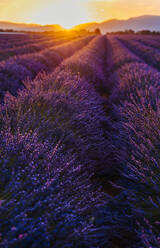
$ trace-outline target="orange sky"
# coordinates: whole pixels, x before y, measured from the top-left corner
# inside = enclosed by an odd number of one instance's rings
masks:
[[[0,20],[4,20],[8,21],[17,22],[38,23],[43,24],[52,24],[57,23],[67,28],[80,23],[96,21],[100,22],[111,18],[126,19],[130,17],[138,16],[148,14],[160,15],[160,0],[133,0],[135,1],[127,0],[0,0]]]

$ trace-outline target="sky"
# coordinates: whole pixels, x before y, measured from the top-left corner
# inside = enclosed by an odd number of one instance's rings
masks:
[[[47,24],[59,24],[66,28],[70,28],[75,25],[87,22],[102,22],[106,20],[115,18],[118,19],[128,19],[128,18],[147,14],[154,15],[160,15],[160,0],[101,0],[0,0],[0,21],[22,22],[29,23],[36,23],[44,25]]]

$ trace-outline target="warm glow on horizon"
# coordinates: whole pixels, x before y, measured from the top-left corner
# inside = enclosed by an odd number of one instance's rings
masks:
[[[160,15],[160,0],[136,0],[132,1],[126,0],[0,0],[0,21],[20,22],[29,23],[35,23],[44,25],[49,24],[59,24],[66,28],[70,28],[75,25],[87,22],[101,22],[110,19],[114,18],[121,19],[126,19],[132,17],[148,14],[153,15]]]
[[[62,25],[63,27],[68,29],[75,25],[86,22],[90,21],[87,10],[88,9],[84,8],[83,3],[87,1],[83,0],[78,0],[80,1],[72,0],[60,0],[58,1],[53,1],[53,3],[51,3],[45,6],[41,6],[43,7],[38,9],[40,10],[38,11],[31,16],[31,19],[35,22],[37,22],[44,25],[44,24],[48,24],[53,23]]]

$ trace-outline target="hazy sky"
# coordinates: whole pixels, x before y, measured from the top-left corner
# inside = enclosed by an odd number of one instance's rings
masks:
[[[81,23],[87,22],[98,21],[98,22],[113,18],[126,19],[130,17],[138,16],[148,14],[160,15],[160,0],[0,0],[0,20],[3,20],[15,22],[22,22],[33,23],[48,24],[57,23],[62,25],[66,27],[70,27],[76,24]]]

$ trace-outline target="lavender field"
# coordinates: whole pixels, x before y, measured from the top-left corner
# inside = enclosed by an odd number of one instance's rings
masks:
[[[78,32],[69,32],[65,35],[61,32],[53,34],[30,34],[18,35],[0,34],[0,205],[0,247],[5,248],[122,248],[160,248],[160,95],[160,35],[97,35],[93,33],[83,35]]]

